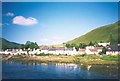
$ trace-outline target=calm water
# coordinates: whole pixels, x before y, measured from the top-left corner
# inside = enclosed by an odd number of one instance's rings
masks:
[[[2,64],[3,70],[3,79],[117,79],[118,77],[118,69],[117,65],[92,65],[92,66],[88,71],[88,66],[72,64],[59,64],[61,63],[52,64],[48,63],[50,64],[43,63],[31,62],[24,63],[22,62],[18,62],[6,61],[8,62],[3,62],[3,66]]]

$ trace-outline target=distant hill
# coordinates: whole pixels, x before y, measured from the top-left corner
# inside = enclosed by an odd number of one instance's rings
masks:
[[[118,32],[118,29],[120,29],[120,21],[117,22],[113,24],[111,24],[97,28],[87,33],[86,34],[72,40],[67,42],[67,44],[72,44],[73,43],[77,45],[80,45],[78,44],[83,43],[88,44],[90,41],[95,42],[95,41],[98,42],[102,41],[105,42],[109,42],[110,40],[110,34],[116,43],[117,42],[119,42],[120,44],[120,40],[118,41],[118,33],[120,36],[120,32]]]
[[[0,38],[0,43],[2,40],[2,49],[13,48],[18,48],[23,44],[14,43],[16,42],[11,42],[3,38]]]

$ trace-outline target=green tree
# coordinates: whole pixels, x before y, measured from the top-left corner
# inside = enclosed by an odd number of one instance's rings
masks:
[[[35,41],[35,43],[33,42],[27,41],[25,45],[25,48],[28,49],[29,48],[34,49],[35,47],[35,49],[39,48],[39,47]]]
[[[19,47],[22,49],[26,48],[25,47],[25,45],[23,44]]]
[[[34,45],[35,43],[35,47],[36,49],[40,47],[38,45],[35,41]]]
[[[72,46],[69,44],[64,45],[68,48],[70,48]]]
[[[79,45],[80,48],[83,48],[83,44],[81,42]]]
[[[89,46],[94,46],[94,45],[91,40],[88,45]]]
[[[84,43],[80,43],[79,46],[79,48],[84,49],[87,45]]]
[[[94,45],[95,46],[99,46],[97,42],[95,40]]]
[[[78,52],[79,49],[79,46],[75,46],[75,48]]]
[[[100,43],[103,43],[103,41],[100,41]]]
[[[99,54],[101,54],[99,55],[106,54],[106,50],[107,50],[104,46],[102,50]]]
[[[104,54],[106,54],[106,49],[107,48],[103,47],[102,52]]]

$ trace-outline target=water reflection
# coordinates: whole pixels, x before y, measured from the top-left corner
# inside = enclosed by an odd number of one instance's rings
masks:
[[[3,62],[3,77],[7,77],[11,79],[12,78],[18,78],[18,79],[22,77],[25,78],[33,78],[37,79],[38,77],[38,79],[42,78],[57,79],[117,79],[118,77],[118,65],[90,65],[78,64],[74,64],[70,63],[72,64],[62,63],[44,63],[29,61],[31,62],[27,62],[19,61],[21,62],[5,61],[7,62]],[[24,75],[21,74],[25,73],[24,74]]]

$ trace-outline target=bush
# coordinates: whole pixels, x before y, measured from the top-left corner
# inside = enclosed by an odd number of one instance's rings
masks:
[[[83,57],[87,55],[85,54],[80,55]]]

